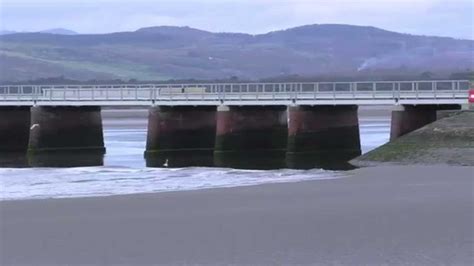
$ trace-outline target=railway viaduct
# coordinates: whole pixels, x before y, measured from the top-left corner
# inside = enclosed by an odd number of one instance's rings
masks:
[[[210,152],[219,157],[234,156],[264,156],[269,153],[281,153],[289,155],[318,154],[325,157],[334,154],[345,154],[347,161],[361,153],[359,132],[358,105],[392,105],[391,140],[435,121],[437,110],[459,109],[468,103],[469,82],[460,80],[440,80],[436,81],[327,82],[285,83],[172,84],[110,85],[10,85],[0,86],[0,152],[14,152],[27,153],[32,156],[44,154],[61,156],[62,152],[103,155],[105,151],[102,128],[101,106],[149,106],[148,132],[145,156],[150,157],[168,154],[187,152],[191,154],[199,152]]]

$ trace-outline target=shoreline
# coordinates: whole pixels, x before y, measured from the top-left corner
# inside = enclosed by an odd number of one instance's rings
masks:
[[[441,164],[414,164],[410,165],[394,162],[383,162],[377,164],[362,166],[352,170],[342,171],[335,171],[336,177],[325,177],[316,179],[296,180],[260,183],[254,184],[234,185],[218,187],[202,188],[197,188],[178,190],[147,192],[130,193],[122,194],[98,195],[84,196],[59,197],[43,198],[5,199],[0,199],[0,204],[6,202],[17,202],[40,201],[82,200],[87,200],[107,198],[111,199],[116,198],[125,198],[144,197],[162,194],[173,193],[185,193],[202,191],[204,193],[215,190],[239,189],[241,188],[263,186],[284,186],[288,184],[303,183],[317,183],[332,180],[352,178],[360,178],[374,170],[379,172],[379,169],[406,168],[423,169],[443,169],[450,168],[458,170],[462,170],[471,171],[473,174],[473,183],[474,181],[474,167],[472,166]]]
[[[192,264],[335,264],[339,265],[370,264],[413,264],[422,265],[445,264],[468,265],[473,262],[474,234],[473,226],[473,167],[425,166],[388,166],[353,170],[351,176],[345,178],[226,188],[86,198],[53,199],[0,202],[1,220],[2,265],[21,264],[77,264],[169,264],[173,265]]]
[[[351,174],[341,174],[340,171],[336,171],[332,176],[323,177],[319,177],[316,179],[300,179],[280,181],[281,180],[273,181],[267,181],[262,183],[240,184],[236,184],[226,185],[214,187],[207,187],[203,188],[199,187],[187,189],[180,189],[164,191],[142,192],[131,193],[113,194],[102,194],[83,196],[52,197],[46,198],[27,198],[5,199],[0,198],[0,206],[2,202],[16,202],[39,201],[76,200],[99,199],[103,198],[124,197],[136,197],[147,196],[156,194],[171,193],[182,193],[197,191],[203,191],[203,192],[222,189],[237,189],[241,188],[257,186],[274,185],[282,185],[294,183],[307,182],[316,182],[351,177]],[[228,169],[226,168],[220,168],[223,169]]]

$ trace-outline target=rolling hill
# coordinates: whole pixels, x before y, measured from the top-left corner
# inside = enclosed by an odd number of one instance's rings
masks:
[[[66,78],[78,80],[132,79],[145,80],[185,79],[217,79],[235,76],[244,79],[256,79],[284,75],[314,76],[319,75],[358,75],[371,72],[418,73],[429,71],[436,73],[448,73],[474,69],[474,41],[440,37],[418,36],[392,32],[372,27],[341,25],[310,25],[257,35],[237,33],[214,33],[187,27],[174,27],[166,26],[143,28],[133,32],[122,32],[106,34],[77,34],[15,33],[0,36],[0,81],[21,81],[42,78],[62,76]]]

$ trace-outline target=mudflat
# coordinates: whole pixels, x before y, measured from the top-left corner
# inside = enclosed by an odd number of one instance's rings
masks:
[[[200,264],[211,265],[234,264],[284,265],[301,264],[368,265],[472,265],[474,245],[474,167],[436,166],[382,166],[351,171],[346,178],[244,187],[150,194],[87,198],[12,201],[0,201],[0,265],[30,264],[35,265],[113,265]]]

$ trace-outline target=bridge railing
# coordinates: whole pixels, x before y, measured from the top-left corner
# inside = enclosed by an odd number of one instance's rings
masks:
[[[467,98],[467,92],[469,88],[469,80],[439,80],[435,81],[386,81],[370,82],[366,81],[356,82],[311,82],[277,83],[222,83],[192,84],[120,84],[98,85],[0,85],[0,101],[136,101],[219,101],[223,102],[227,100],[240,101],[256,101],[303,100],[320,99],[324,100],[353,99],[436,99],[441,98],[448,99]]]

